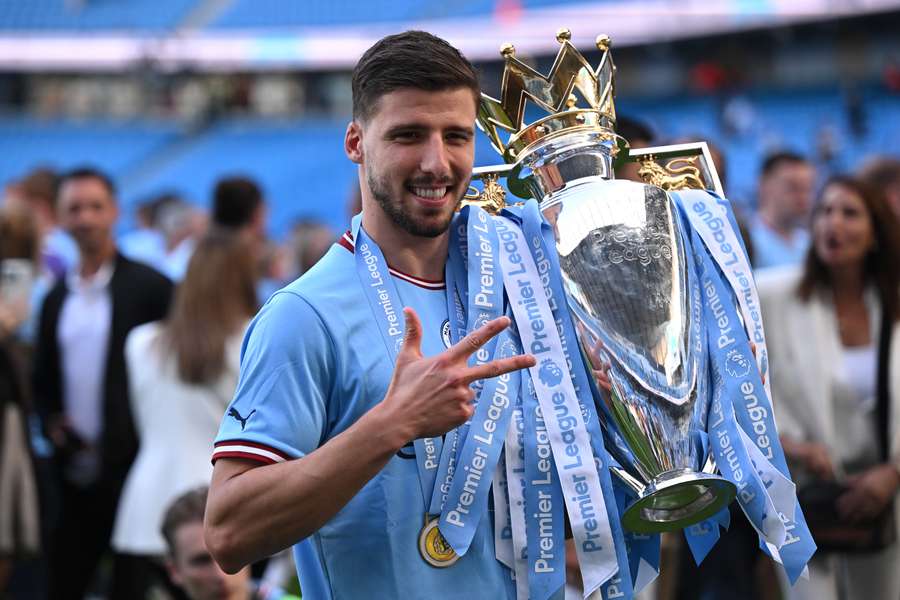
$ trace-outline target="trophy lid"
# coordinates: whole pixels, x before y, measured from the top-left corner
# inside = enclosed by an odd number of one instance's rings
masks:
[[[615,69],[610,51],[611,41],[607,35],[597,36],[595,44],[602,54],[598,66],[594,69],[571,42],[571,32],[564,28],[558,31],[557,38],[560,48],[548,75],[544,75],[516,58],[515,47],[510,43],[503,44],[500,50],[505,62],[501,85],[501,100],[482,93],[477,119],[479,127],[486,133],[494,147],[508,163],[516,163],[532,144],[559,135],[576,131],[592,131],[607,137],[612,143],[612,153],[625,142],[615,135],[614,80]],[[524,123],[526,99],[548,112],[547,116],[531,123]]]

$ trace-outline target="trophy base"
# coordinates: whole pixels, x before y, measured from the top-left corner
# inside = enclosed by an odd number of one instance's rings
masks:
[[[628,507],[622,516],[622,523],[625,528],[636,533],[657,533],[679,530],[707,519],[729,504],[736,496],[736,486],[720,476],[697,472],[685,469],[663,473],[648,484],[637,500]]]

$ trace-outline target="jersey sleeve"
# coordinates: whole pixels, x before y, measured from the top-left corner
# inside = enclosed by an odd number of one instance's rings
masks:
[[[226,410],[216,438],[212,461],[227,457],[243,458],[270,464],[304,456],[318,447],[323,439],[329,393],[332,387],[335,360],[332,338],[319,314],[303,297],[287,290],[273,295],[250,325],[242,345],[240,374],[234,397]]]

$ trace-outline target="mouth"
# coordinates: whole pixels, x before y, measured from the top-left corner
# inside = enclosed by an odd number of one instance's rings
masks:
[[[448,190],[450,189],[448,185],[440,186],[430,186],[407,185],[406,190],[415,196],[417,200],[423,204],[430,206],[442,206],[446,201]]]

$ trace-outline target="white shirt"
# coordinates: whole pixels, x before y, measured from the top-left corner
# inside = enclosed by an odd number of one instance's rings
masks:
[[[68,291],[61,310],[57,336],[61,354],[63,403],[64,411],[75,432],[87,442],[92,443],[97,441],[102,431],[102,419],[104,380],[112,316],[112,304],[109,285],[113,272],[112,262],[103,265],[93,277],[83,279],[76,268],[67,274],[66,280]]]
[[[160,322],[154,322],[137,327],[130,332],[126,341],[125,353],[129,374],[130,401],[140,445],[136,459],[130,470],[119,502],[111,546],[118,551],[130,554],[163,555],[166,549],[160,526],[166,509],[175,498],[189,490],[209,484],[212,474],[212,465],[209,458],[213,451],[213,442],[229,402],[233,396],[239,371],[240,349],[245,327],[235,333],[227,342],[225,353],[225,369],[217,380],[203,385],[187,384],[178,375],[176,357],[160,338],[163,328]]]

